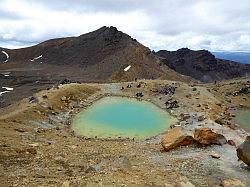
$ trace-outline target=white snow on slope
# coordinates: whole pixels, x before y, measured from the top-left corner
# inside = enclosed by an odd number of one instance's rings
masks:
[[[131,67],[131,65],[127,66],[124,70],[125,72],[129,70]]]
[[[43,55],[41,55],[39,56],[34,58],[34,60],[36,60],[42,58]]]
[[[29,60],[32,61],[32,62],[43,57],[43,55],[41,55],[32,59]]]
[[[4,92],[0,92],[0,96],[4,94],[5,93],[11,92],[9,91],[2,91]]]
[[[9,56],[7,52],[3,51],[1,52],[4,54],[5,54],[7,59],[2,63],[4,63],[8,62],[9,58]]]
[[[7,90],[5,91],[0,92],[0,96],[2,96],[4,94],[14,90],[14,88],[7,87],[3,87],[2,88]]]
[[[7,90],[8,91],[13,91],[14,89],[15,88],[6,87],[2,87],[2,88]]]
[[[11,72],[5,72],[0,74],[4,75],[2,76],[9,77]]]

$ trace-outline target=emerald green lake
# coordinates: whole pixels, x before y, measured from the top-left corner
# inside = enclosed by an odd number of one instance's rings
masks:
[[[144,101],[139,101],[135,99],[119,97],[106,97],[101,99],[85,110],[81,112],[74,118],[73,122],[72,127],[76,134],[88,137],[96,137],[105,138],[110,137],[115,138],[119,137],[126,138],[126,137],[133,138],[145,138],[153,136],[161,133],[165,131],[169,126],[177,121],[175,118],[171,117],[168,113],[151,103]]]
[[[250,131],[250,111],[248,110],[244,110],[242,111],[238,111],[236,115],[235,122],[242,126],[244,128],[248,131]]]

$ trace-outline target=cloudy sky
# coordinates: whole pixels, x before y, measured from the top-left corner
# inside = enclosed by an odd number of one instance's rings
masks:
[[[16,48],[33,45],[45,40],[52,38],[70,36],[76,36],[99,28],[103,26],[115,26],[120,30],[128,34],[150,48],[156,50],[162,49],[173,50],[183,47],[188,47],[192,49],[205,49],[213,51],[250,51],[250,0],[0,0],[0,47]]]

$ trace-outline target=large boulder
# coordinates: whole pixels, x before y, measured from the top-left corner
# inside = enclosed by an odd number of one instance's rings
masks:
[[[186,132],[180,127],[175,127],[172,129],[167,133],[162,136],[161,143],[165,151],[168,151],[176,148],[182,146],[186,146],[191,144],[195,141],[194,140],[191,134],[187,130]]]
[[[237,151],[236,149],[237,153],[238,158],[248,165],[250,166],[250,136],[248,136],[244,142],[238,146]]]
[[[228,143],[227,142],[226,138],[222,135],[212,131],[211,129],[207,128],[198,128],[200,129],[195,129],[194,135],[194,139],[201,144],[207,145],[214,144],[220,145],[224,144]]]

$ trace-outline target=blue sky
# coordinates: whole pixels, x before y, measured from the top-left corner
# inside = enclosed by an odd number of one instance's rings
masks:
[[[250,0],[190,0],[144,0],[45,0],[41,1],[35,0],[0,0],[0,47],[16,48],[33,45],[48,39],[53,38],[71,36],[75,36],[98,29],[103,26],[113,26],[137,39],[140,42],[154,50],[164,49],[171,50],[175,50],[182,47],[188,47],[192,49],[206,49],[212,51],[250,51]]]

